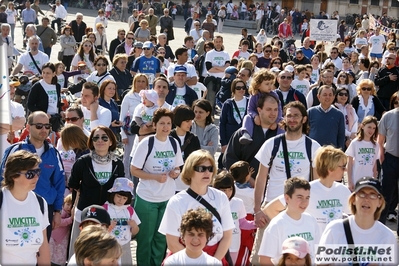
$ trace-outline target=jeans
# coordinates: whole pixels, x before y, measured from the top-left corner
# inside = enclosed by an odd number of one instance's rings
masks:
[[[51,53],[52,49],[51,47],[46,47],[45,49],[44,47],[44,52],[47,54],[49,58],[51,57]]]
[[[246,12],[240,12],[239,15],[239,19],[241,20],[245,20],[245,18]]]
[[[15,43],[15,39],[14,35],[15,29],[15,24],[10,24],[11,30],[11,36],[14,43]]]

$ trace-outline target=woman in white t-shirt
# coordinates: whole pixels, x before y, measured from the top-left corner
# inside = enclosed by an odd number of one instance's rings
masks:
[[[72,60],[71,64],[72,68],[73,71],[78,70],[78,63],[82,61],[85,63],[87,68],[92,72],[95,70],[94,65],[94,61],[96,57],[96,55],[94,51],[94,43],[93,43],[88,39],[84,39],[81,43],[78,49],[76,54]],[[78,83],[79,81],[78,77],[80,77],[86,79],[89,75],[90,74],[85,74],[82,76],[79,75],[74,77],[74,83]]]
[[[210,210],[196,199],[202,198],[207,201],[219,213],[220,219],[213,215],[213,230],[214,236],[209,241],[204,249],[206,253],[222,261],[231,244],[232,232],[235,227],[231,213],[229,201],[227,197],[222,191],[209,187],[217,172],[216,164],[214,158],[208,151],[202,149],[191,153],[186,160],[182,171],[181,178],[185,184],[190,186],[189,190],[184,190],[178,193],[171,198],[168,203],[161,223],[159,227],[159,232],[165,235],[168,243],[168,248],[172,253],[176,253],[186,248],[179,240],[180,236],[179,227],[181,223],[182,217],[188,210],[193,209],[202,208]]]
[[[0,265],[50,265],[50,251],[48,242],[46,229],[49,224],[48,217],[47,203],[43,198],[33,192],[35,188],[39,178],[41,170],[39,167],[41,160],[39,156],[23,149],[9,155],[6,163],[3,175],[3,188],[1,188],[2,205],[0,209],[1,227],[0,242],[1,240],[0,261]],[[40,256],[36,255],[40,252]]]
[[[15,30],[15,26],[17,19],[18,14],[16,10],[13,2],[11,1],[9,2],[8,3],[8,7],[5,12],[7,15],[7,23],[10,24],[11,29],[10,32],[12,39],[15,42],[14,34]]]
[[[169,136],[172,127],[173,113],[169,110],[165,108],[160,108],[153,114],[153,128],[155,128],[155,135],[147,137],[140,141],[134,154],[131,163],[130,173],[140,179],[136,192],[135,204],[134,208],[141,220],[140,230],[136,237],[137,243],[137,265],[161,265],[166,249],[166,238],[157,231],[169,200],[175,193],[176,189],[175,179],[180,175],[180,166],[183,165],[183,160],[177,140]]]
[[[357,181],[354,191],[350,196],[348,201],[351,209],[352,215],[346,220],[338,219],[328,224],[324,232],[321,237],[319,244],[320,246],[333,245],[335,249],[338,245],[347,247],[348,242],[348,237],[345,231],[345,224],[349,225],[349,229],[352,236],[354,245],[361,246],[365,250],[369,250],[369,247],[373,249],[380,244],[389,245],[395,251],[397,250],[397,241],[393,232],[378,220],[385,206],[385,200],[383,196],[380,181],[371,177],[363,177]],[[371,265],[372,261],[368,261],[369,257],[375,258],[375,254],[374,256],[362,256],[362,261],[361,265]],[[391,253],[392,265],[397,265],[396,251]],[[319,255],[322,257],[327,254],[323,253]],[[339,257],[335,252],[334,257]],[[348,255],[349,259],[352,256]],[[384,255],[390,255],[386,253]]]

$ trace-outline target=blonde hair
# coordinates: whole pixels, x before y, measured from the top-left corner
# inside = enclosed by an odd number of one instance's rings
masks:
[[[379,195],[382,196],[378,199],[382,201],[380,207],[377,207],[376,211],[374,213],[374,219],[375,221],[379,220],[381,214],[385,207],[386,203],[384,197],[385,196]],[[357,211],[356,206],[354,203],[355,202],[356,192],[353,192],[350,196],[348,200],[348,203],[350,207],[351,211],[352,214],[355,215]]]
[[[145,78],[147,84],[147,88],[149,85],[149,81],[147,75],[142,73],[138,73],[134,76],[134,80],[133,78],[131,89],[129,93],[139,92],[137,91],[136,90],[136,86],[135,86],[138,79],[138,78],[143,77]]]
[[[66,204],[64,203],[68,203],[72,204],[72,194],[68,194],[70,195],[67,195],[64,199],[63,203]]]
[[[186,160],[184,164],[183,169],[181,175],[181,179],[186,185],[190,185],[191,183],[191,179],[195,172],[194,167],[199,165],[204,162],[208,161],[212,164],[213,168],[212,178],[211,183],[215,176],[216,176],[217,172],[216,164],[214,158],[210,153],[209,151],[202,149],[192,152]]]
[[[373,81],[369,79],[363,79],[363,81],[362,79],[356,88],[357,94],[360,95],[361,93],[361,88],[366,85],[367,86],[371,87],[372,88],[371,93],[371,95],[376,96],[376,91],[375,86]]]
[[[249,88],[249,93],[252,95],[257,95],[255,94],[259,93],[259,87],[263,81],[267,80],[271,80],[274,82],[276,78],[275,76],[270,70],[266,69],[262,69],[253,75]]]
[[[329,172],[334,170],[342,163],[346,163],[347,159],[347,157],[345,153],[340,149],[338,149],[330,145],[319,148],[315,157],[316,172],[320,178],[325,178],[328,176]]]

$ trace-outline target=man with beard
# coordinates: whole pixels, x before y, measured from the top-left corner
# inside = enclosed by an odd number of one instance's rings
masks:
[[[259,228],[257,232],[251,256],[251,261],[254,265],[258,265],[258,253],[263,233],[269,221],[266,215],[261,211],[262,207],[275,198],[284,193],[284,183],[287,178],[292,177],[299,176],[309,180],[318,178],[314,168],[314,160],[317,150],[320,146],[317,142],[311,139],[306,136],[309,128],[306,107],[298,101],[294,101],[287,104],[284,108],[284,117],[282,121],[286,133],[274,137],[266,141],[262,146],[255,157],[260,162],[259,169],[255,182],[254,205],[255,224]]]

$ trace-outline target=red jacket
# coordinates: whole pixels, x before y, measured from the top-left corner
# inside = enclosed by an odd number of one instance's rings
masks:
[[[286,38],[290,36],[293,37],[293,35],[291,27],[289,24],[286,24],[287,28],[286,26],[286,33],[284,36],[284,30],[283,26],[284,22],[280,24],[278,28],[278,36],[281,38]]]

